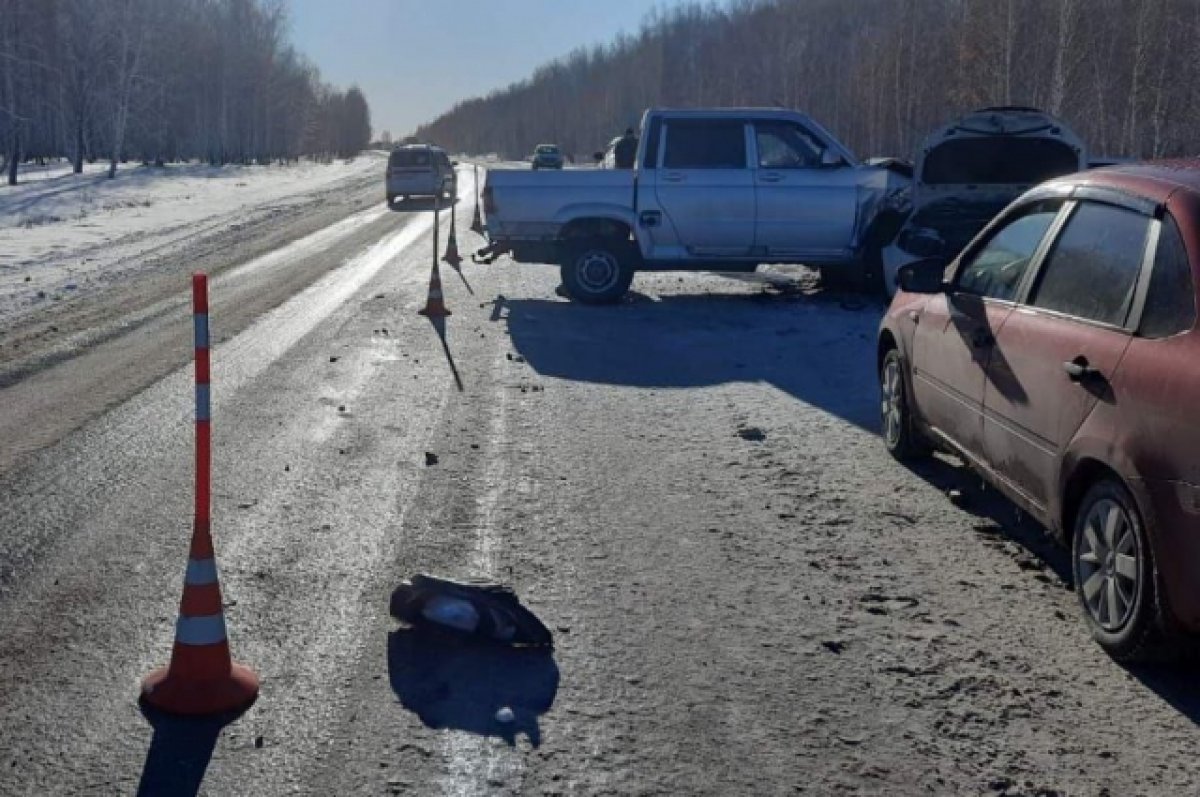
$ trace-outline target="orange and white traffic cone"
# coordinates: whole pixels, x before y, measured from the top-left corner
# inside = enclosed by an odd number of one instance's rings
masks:
[[[458,250],[456,238],[456,222],[455,205],[452,205],[451,221],[446,250],[445,254],[441,260],[456,268],[463,262]]]
[[[195,715],[216,714],[243,709],[257,699],[259,680],[252,670],[232,661],[227,637],[211,533],[211,449],[207,282],[204,273],[193,276],[193,296],[196,363],[196,471],[195,520],[172,656],[168,666],[154,670],[142,682],[142,698],[147,704],[169,713]]]
[[[443,318],[451,315],[451,311],[445,306],[440,277],[439,267],[435,259],[433,264],[426,306],[417,312],[420,314],[432,318]]]
[[[480,213],[480,205],[481,207],[478,173],[478,166],[473,164],[474,172],[474,186],[475,199],[472,223],[470,228],[474,233],[482,235],[485,229],[483,225]]]

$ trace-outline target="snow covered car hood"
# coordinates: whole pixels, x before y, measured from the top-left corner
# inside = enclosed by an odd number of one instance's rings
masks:
[[[1027,108],[989,108],[972,112],[933,132],[923,143],[915,165],[911,196],[912,214],[883,256],[890,290],[894,285],[894,272],[906,262],[932,256],[953,259],[998,212],[1031,187],[1053,177],[1080,171],[1088,167],[1088,156],[1082,140],[1069,127],[1047,113]]]

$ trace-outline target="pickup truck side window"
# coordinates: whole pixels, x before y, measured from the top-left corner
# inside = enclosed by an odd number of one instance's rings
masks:
[[[663,167],[667,169],[746,169],[746,146],[744,124],[741,120],[721,121],[699,120],[668,120]]]
[[[813,168],[819,166],[824,147],[806,131],[794,124],[785,122],[759,122],[755,124],[759,168],[770,169]]]

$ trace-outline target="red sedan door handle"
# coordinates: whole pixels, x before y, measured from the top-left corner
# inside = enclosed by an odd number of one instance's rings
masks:
[[[1099,371],[1091,367],[1086,357],[1079,356],[1071,360],[1063,363],[1063,368],[1071,382],[1079,382],[1085,379],[1101,375]]]

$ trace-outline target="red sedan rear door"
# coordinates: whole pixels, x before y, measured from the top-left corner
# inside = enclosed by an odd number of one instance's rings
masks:
[[[1143,270],[1150,217],[1134,209],[1093,201],[1078,202],[1045,257],[1030,289],[1028,300],[1013,311],[1000,331],[988,366],[984,405],[984,444],[987,458],[996,474],[1037,506],[1046,509],[1058,489],[1059,462],[1063,452],[1098,401],[1119,402],[1110,382],[1132,338],[1128,323]]]

